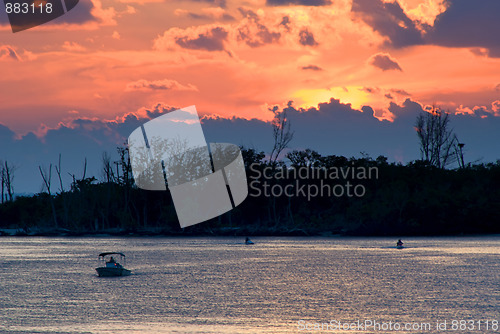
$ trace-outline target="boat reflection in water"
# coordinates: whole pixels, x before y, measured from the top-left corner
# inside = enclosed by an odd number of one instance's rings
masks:
[[[120,256],[120,260],[125,266],[125,256],[123,253],[113,252],[106,252],[99,254],[98,258],[102,266],[96,268],[97,273],[100,277],[123,276],[127,276],[131,274],[131,271],[123,267],[120,263],[116,262],[115,258],[112,256]]]

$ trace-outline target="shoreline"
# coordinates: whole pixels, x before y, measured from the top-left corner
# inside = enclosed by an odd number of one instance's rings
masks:
[[[244,233],[249,231],[243,228],[238,230],[234,229],[221,231],[182,231],[177,232],[157,230],[121,230],[85,231],[51,230],[25,231],[21,229],[0,229],[0,237],[43,237],[66,238],[114,238],[118,237],[129,238],[137,238],[174,237],[178,238],[201,237],[233,237],[237,238],[249,236],[252,237],[291,237],[320,238],[407,238],[417,237],[419,238],[448,237],[493,237],[500,236],[498,233],[454,234],[428,234],[424,235],[412,234],[388,234],[382,235],[378,234],[368,235],[347,234],[327,232],[297,230],[291,231],[252,231],[252,233]]]

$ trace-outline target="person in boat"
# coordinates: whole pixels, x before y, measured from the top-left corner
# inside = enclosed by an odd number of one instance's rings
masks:
[[[251,245],[255,243],[253,242],[248,238],[250,237],[246,237],[245,244],[250,245]]]
[[[403,247],[403,243],[401,239],[399,239],[397,243],[397,247]]]
[[[109,268],[115,267],[116,263],[113,257],[112,256],[109,260],[109,261],[106,262],[106,267]]]
[[[122,268],[122,267],[119,263],[118,264],[112,256],[106,264],[106,267],[111,268]]]

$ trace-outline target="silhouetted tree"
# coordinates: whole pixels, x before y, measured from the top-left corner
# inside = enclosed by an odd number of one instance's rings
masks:
[[[273,148],[270,155],[270,162],[272,166],[275,166],[280,155],[283,150],[288,147],[289,144],[293,138],[294,133],[291,129],[291,124],[287,116],[287,107],[280,111],[278,106],[273,106],[275,107],[268,109],[274,113],[274,118],[272,121],[273,136],[274,142]],[[289,101],[287,105],[288,109],[292,107],[292,101]]]
[[[457,144],[455,146],[455,151],[458,163],[460,168],[465,168],[464,156],[463,151],[463,147],[466,145],[463,143],[458,142],[458,138],[457,140]]]
[[[321,155],[316,151],[309,149],[300,151],[294,150],[286,155],[287,159],[291,161],[291,166],[296,168],[299,167],[318,167],[320,161]]]
[[[259,152],[252,148],[251,149],[247,149],[241,146],[241,150],[244,162],[247,169],[253,164],[261,164],[265,156],[265,154],[263,151]]]
[[[60,194],[62,199],[63,213],[63,224],[67,226],[68,220],[68,207],[63,184],[62,177],[61,172],[62,174],[61,163],[61,154],[59,154],[58,165],[54,167],[58,176],[60,187]]]
[[[115,177],[114,172],[112,166],[111,159],[110,155],[106,152],[105,151],[102,155],[103,171],[105,182],[109,184],[110,183],[115,181]]]
[[[439,168],[443,168],[456,161],[455,148],[458,144],[457,138],[450,125],[449,113],[443,111],[438,107],[433,106],[431,110],[422,112],[417,118],[416,123],[416,129],[420,144],[421,158],[430,165]]]
[[[0,163],[1,188],[1,194],[2,198],[1,201],[3,203],[7,200],[12,202],[14,195],[14,190],[13,186],[14,174],[16,167],[9,165],[7,161]],[[5,195],[5,191],[7,192]]]
[[[274,173],[278,165],[278,159],[283,150],[287,148],[292,139],[294,134],[291,130],[291,124],[287,116],[287,109],[292,107],[292,101],[289,101],[286,108],[284,108],[280,111],[278,106],[268,109],[274,113],[274,117],[272,121],[273,137],[273,148],[270,154],[269,161]],[[279,221],[279,216],[277,212],[276,201],[275,197],[273,195],[270,199],[270,206],[268,207],[270,220],[274,221],[275,225],[278,225]]]
[[[46,189],[49,196],[49,201],[51,206],[55,228],[59,227],[58,226],[57,216],[54,202],[54,198],[51,193],[51,182],[52,168],[52,164],[50,164],[48,172],[42,170],[41,166],[39,166],[39,170],[44,183],[44,185]]]

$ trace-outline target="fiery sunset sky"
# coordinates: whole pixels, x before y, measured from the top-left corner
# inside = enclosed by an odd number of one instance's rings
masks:
[[[134,0],[80,0],[79,4],[65,15],[47,24],[13,34],[2,4],[0,14],[0,139],[17,147],[16,153],[0,143],[0,154],[20,163],[39,163],[35,147],[44,150],[51,160],[67,148],[50,142],[86,138],[96,144],[92,149],[101,151],[123,140],[134,127],[125,126],[130,119],[143,120],[164,109],[194,105],[215,124],[211,129],[214,138],[226,130],[225,122],[235,127],[224,138],[237,143],[260,146],[260,137],[268,135],[263,125],[273,116],[269,109],[274,105],[285,107],[288,101],[292,102],[297,148],[312,147],[316,142],[328,154],[355,154],[363,150],[373,155],[383,154],[394,160],[407,161],[418,157],[418,147],[412,127],[416,114],[429,105],[435,104],[450,111],[459,136],[474,155],[471,159],[499,159],[500,107],[500,0]],[[379,147],[354,145],[345,151],[326,148],[325,141],[350,140],[339,135],[350,129],[359,129],[359,143],[379,140]],[[33,153],[30,161],[21,156],[31,149]],[[233,137],[234,133],[249,134],[244,139]]]

